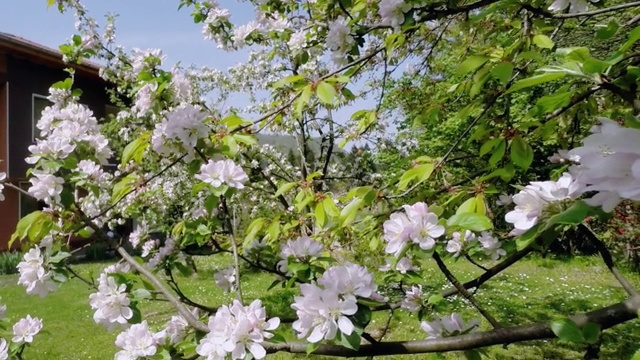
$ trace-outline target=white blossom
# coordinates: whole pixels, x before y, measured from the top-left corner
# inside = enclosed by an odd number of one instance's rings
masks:
[[[425,321],[421,322],[421,329],[426,332],[428,336],[427,339],[440,338],[444,336],[449,336],[467,332],[477,327],[479,323],[476,319],[474,319],[468,323],[464,323],[463,319],[457,313],[452,313],[452,314],[438,318],[437,318],[430,322]]]
[[[113,277],[103,274],[99,279],[98,292],[89,295],[91,308],[96,310],[93,316],[95,322],[104,326],[110,331],[117,326],[127,324],[127,321],[133,317],[133,311],[129,306],[131,301],[127,296],[125,284],[117,284]]]
[[[200,169],[200,173],[195,175],[196,178],[215,187],[219,187],[225,184],[232,188],[243,189],[244,187],[244,183],[248,181],[248,177],[241,166],[236,165],[232,160],[229,159],[216,161],[209,160],[207,164],[203,164]]]
[[[115,360],[134,360],[155,355],[157,350],[157,346],[152,333],[151,334],[146,320],[141,323],[132,325],[132,326],[118,335],[115,341],[115,345],[121,349],[122,349],[115,354]]]
[[[553,11],[562,11],[569,7],[569,13],[577,13],[584,12],[588,9],[589,1],[585,0],[556,0],[549,6],[548,10]],[[590,0],[590,2],[595,3],[600,0]]]
[[[497,260],[501,256],[507,255],[505,249],[501,249],[501,242],[490,233],[485,231],[480,234],[482,235],[478,237],[478,241],[482,246],[486,255],[490,257],[493,260]]]
[[[263,359],[266,355],[266,349],[260,344],[273,336],[270,332],[276,329],[280,323],[279,318],[272,318],[267,321],[265,309],[260,300],[254,300],[249,306],[243,306],[238,300],[234,300],[230,307],[225,305],[218,310],[215,315],[210,317],[208,325],[210,331],[200,342],[196,349],[197,353],[207,359],[224,359],[228,354],[233,359],[243,359],[250,353],[255,359]]]
[[[601,125],[597,131],[584,139],[582,146],[569,151],[569,156],[579,156],[581,165],[575,165],[569,170],[575,175],[577,183],[584,188],[584,191],[596,191],[596,195],[584,201],[593,206],[601,206],[604,211],[611,212],[623,199],[627,199],[636,201],[640,200],[640,142],[640,130],[622,127],[615,122],[607,119],[600,119]]]
[[[297,333],[298,338],[305,338],[312,343],[316,343],[324,339],[331,340],[335,338],[338,330],[345,335],[350,335],[354,330],[354,326],[348,316],[357,313],[357,303],[355,297],[351,296],[347,296],[342,298],[334,291],[320,288],[312,284],[302,284],[300,288],[302,296],[295,296],[294,302],[291,306],[296,312],[298,319],[291,325]]]
[[[385,249],[386,252],[398,256],[410,242],[417,243],[422,250],[431,250],[435,245],[435,239],[443,235],[445,231],[444,227],[438,224],[438,216],[429,211],[428,207],[425,203],[419,202],[412,205],[407,205],[403,206],[405,214],[397,212],[390,215],[390,219],[383,223],[384,238],[388,243]]]
[[[401,25],[404,21],[404,13],[411,9],[411,5],[406,3],[404,0],[380,0],[378,5],[379,9],[378,12],[381,18],[381,24],[384,25],[391,26],[394,30],[399,31]]]
[[[214,277],[216,285],[222,289],[227,292],[234,291],[236,282],[236,274],[235,269],[232,265],[214,273]]]
[[[45,262],[43,255],[38,245],[24,254],[23,259],[17,266],[20,276],[18,280],[18,285],[23,285],[26,289],[27,294],[36,294],[44,298],[48,293],[56,290],[56,286],[51,278],[52,274],[44,268]]]
[[[9,358],[9,347],[8,342],[4,339],[0,338],[0,360],[8,360]]]
[[[422,288],[421,284],[416,286],[412,286],[410,290],[406,291],[405,296],[400,303],[400,307],[406,309],[411,312],[418,312],[422,305]]]
[[[42,328],[42,320],[39,318],[32,318],[29,314],[24,318],[20,319],[17,323],[13,325],[13,335],[12,342],[19,344],[24,343],[31,343],[35,335],[39,333]]]

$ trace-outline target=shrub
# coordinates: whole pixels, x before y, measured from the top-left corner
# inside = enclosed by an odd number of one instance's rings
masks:
[[[14,274],[18,273],[17,267],[18,263],[22,260],[22,254],[19,252],[7,252],[3,253],[0,253],[0,275]]]

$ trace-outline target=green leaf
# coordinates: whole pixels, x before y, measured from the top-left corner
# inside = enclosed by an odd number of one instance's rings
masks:
[[[553,94],[542,96],[536,103],[536,107],[538,107],[542,113],[547,113],[552,112],[564,106],[568,105],[572,97],[573,97],[574,91],[563,91],[561,92],[557,92]]]
[[[489,66],[484,66],[475,74],[473,78],[472,85],[469,91],[469,96],[472,98],[476,96],[482,89],[485,83],[489,80],[490,76],[490,70],[491,70]]]
[[[334,86],[324,81],[320,81],[317,85],[316,89],[316,93],[321,102],[325,103],[325,104],[329,105],[333,104],[337,94],[336,90]]]
[[[358,350],[360,346],[361,340],[361,338],[359,334],[355,331],[354,330],[351,334],[347,335],[343,333],[341,333],[340,340],[341,345],[342,345],[347,348],[354,350]]]
[[[616,20],[612,20],[605,26],[600,26],[596,32],[596,38],[603,40],[611,39],[616,33],[620,27]]]
[[[583,326],[582,331],[583,336],[586,343],[593,344],[597,342],[601,331],[600,325],[595,323],[589,322]]]
[[[339,216],[340,212],[336,205],[334,201],[330,196],[326,196],[323,200],[323,206],[325,211],[328,216],[333,217],[337,217]]]
[[[126,146],[123,152],[121,164],[126,165],[129,161],[133,159],[137,164],[141,163],[144,153],[150,144],[149,140],[150,136],[150,132],[145,132],[143,135],[137,138]]]
[[[470,72],[472,72],[479,68],[487,62],[489,58],[485,56],[473,55],[463,61],[457,69],[455,74],[458,76],[462,76]]]
[[[458,226],[469,230],[478,232],[488,230],[493,228],[493,225],[491,221],[487,216],[476,213],[460,213],[454,215],[448,219],[447,224],[449,226]]]
[[[529,144],[523,140],[520,136],[515,136],[512,140],[510,148],[510,153],[512,162],[516,165],[526,170],[531,164],[533,160],[534,155],[533,150]]]
[[[570,342],[580,342],[584,341],[584,336],[583,338],[582,332],[575,322],[567,318],[562,319],[558,319],[551,322],[550,327],[553,332],[560,340]]]
[[[67,252],[59,251],[54,255],[50,257],[49,262],[51,263],[58,264],[62,262],[64,260],[72,256],[71,255],[71,254]]]
[[[545,83],[561,79],[567,75],[564,73],[559,72],[557,73],[548,73],[537,75],[515,82],[505,93],[506,94]]]
[[[633,356],[631,360],[640,360],[640,349],[636,351]]]
[[[314,213],[316,221],[316,226],[319,228],[323,228],[326,223],[326,214],[324,209],[323,202],[318,202],[315,207]]]
[[[272,85],[272,88],[277,89],[285,86],[305,79],[304,76],[300,75],[291,75],[279,80]]]
[[[297,185],[297,183],[295,182],[287,182],[279,186],[275,194],[276,197],[287,193]]]
[[[473,197],[467,200],[457,209],[456,214],[467,213],[475,213],[476,211],[476,199],[477,198]]]
[[[583,65],[583,69],[585,73],[592,74],[604,73],[611,65],[609,62],[591,58],[584,61]]]
[[[477,350],[468,350],[464,351],[465,358],[468,360],[481,360],[482,358],[480,354]]]
[[[506,151],[506,142],[504,139],[500,139],[500,140],[495,148],[493,153],[489,160],[489,164],[494,165],[495,165],[503,158]]]
[[[402,190],[406,189],[411,182],[415,180],[419,183],[426,181],[432,173],[434,169],[434,163],[425,163],[414,167],[406,171],[401,177],[399,181],[397,186],[398,190]]]
[[[628,40],[620,47],[619,51],[623,53],[627,51],[639,40],[640,40],[640,26],[639,26],[635,28],[629,33],[629,35]]]
[[[320,345],[320,343],[318,342],[314,343],[309,343],[306,347],[306,351],[307,355],[311,354],[317,350]]]
[[[594,211],[594,209],[583,201],[579,200],[574,203],[574,204],[564,211],[560,213],[549,218],[546,223],[545,229],[549,229],[552,225],[559,224],[563,224],[574,225],[580,223]]]
[[[540,224],[537,224],[526,232],[516,238],[516,247],[518,251],[522,250],[528,246],[535,241],[538,235],[538,231],[540,227]]]
[[[479,153],[480,156],[483,156],[490,152],[499,142],[503,141],[503,139],[499,138],[495,138],[487,141],[481,146]]]
[[[340,213],[340,217],[342,226],[349,225],[355,218],[364,200],[360,198],[354,198],[349,204],[344,207]]]
[[[28,234],[30,229],[40,216],[42,216],[42,211],[35,211],[21,218],[16,226],[16,229],[12,235],[8,244],[9,249],[13,243],[16,239],[21,240],[28,238]]]
[[[246,134],[233,134],[234,139],[239,143],[246,144],[244,145],[251,146],[257,144],[258,142],[255,136]]]
[[[111,200],[113,204],[119,201],[131,191],[134,189],[134,184],[138,177],[134,174],[130,174],[125,177],[121,179],[118,183],[114,185],[113,190],[112,196]]]
[[[539,47],[541,48],[548,49],[552,49],[555,45],[552,39],[551,39],[547,36],[542,34],[538,34],[533,37],[533,43]]]
[[[306,85],[300,93],[300,95],[294,104],[294,111],[297,115],[301,114],[304,107],[308,105],[312,95],[312,90],[313,92],[311,85]]]
[[[506,85],[510,79],[512,75],[514,67],[512,63],[508,62],[502,62],[495,65],[491,71],[491,75],[495,78],[499,80],[503,85]]]

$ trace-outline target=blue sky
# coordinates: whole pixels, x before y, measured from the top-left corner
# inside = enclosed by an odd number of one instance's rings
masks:
[[[204,65],[222,70],[245,60],[247,52],[230,53],[217,49],[213,42],[205,40],[201,33],[202,24],[195,24],[189,14],[192,9],[184,8],[178,11],[179,0],[83,0],[91,15],[103,26],[105,14],[110,13],[120,14],[116,23],[117,43],[129,48],[161,48],[167,56],[165,67],[169,68],[178,61],[185,67],[191,64]],[[54,48],[64,43],[75,33],[73,13],[60,14],[55,5],[47,9],[46,0],[5,0],[0,15],[0,31],[23,37],[29,40]],[[221,6],[228,8],[232,14],[231,19],[236,25],[244,24],[254,19],[255,15],[250,5],[228,0],[222,0]],[[376,100],[360,99],[356,103],[334,111],[334,119],[340,123],[344,123],[358,109],[374,107]],[[246,105],[244,99],[236,98],[233,105],[238,106]],[[359,86],[353,84],[352,89],[356,90]]]
[[[117,41],[126,47],[153,48],[161,48],[167,56],[167,65],[180,61],[183,65],[196,64],[225,69],[243,60],[243,54],[230,54],[217,49],[214,43],[204,40],[201,34],[201,24],[195,24],[190,17],[190,9],[184,8],[178,11],[179,0],[85,0],[84,2],[92,16],[102,23],[104,14],[111,12],[119,14],[117,24]],[[60,14],[55,6],[47,8],[45,0],[13,0],[3,2],[3,8],[0,12],[0,32],[10,33],[50,47],[56,48],[75,33],[72,13]],[[237,24],[246,23],[254,17],[253,11],[244,4],[228,1],[223,4],[230,9],[233,21]]]

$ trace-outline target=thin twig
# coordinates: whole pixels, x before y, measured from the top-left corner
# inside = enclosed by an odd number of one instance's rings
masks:
[[[611,254],[604,243],[597,236],[587,225],[583,224],[579,224],[579,228],[583,230],[583,232],[588,239],[592,242],[600,254],[604,262],[610,271],[625,290],[630,296],[636,297],[639,295],[633,286],[619,271],[615,265]]]
[[[440,257],[436,250],[432,256],[441,271],[445,276],[466,300],[468,300],[488,322],[492,325],[494,329],[502,328],[502,325],[478,303],[475,299],[467,290],[448,269]]]

